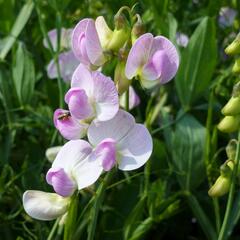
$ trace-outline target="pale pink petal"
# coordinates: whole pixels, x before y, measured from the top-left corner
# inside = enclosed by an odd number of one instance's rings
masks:
[[[87,68],[87,67],[82,64],[80,64],[76,69],[73,74],[71,83],[71,87],[76,87],[85,90],[85,91],[88,96],[93,94],[94,84],[92,76],[92,74]]]
[[[47,183],[53,186],[55,192],[60,195],[64,197],[71,196],[74,192],[76,188],[75,182],[71,179],[70,178],[64,170],[63,168],[50,168],[46,175],[46,179]]]
[[[174,47],[173,43],[166,38],[162,36],[157,36],[159,37],[155,37],[151,54],[152,60],[157,69],[158,67],[158,63],[160,55],[161,52],[157,52],[160,50],[164,51],[165,57],[161,56],[162,59],[162,57],[164,58],[163,62],[166,61],[168,62],[164,64],[165,68],[164,72],[158,73],[163,76],[160,76],[160,83],[165,83],[172,79],[175,76],[179,66],[179,56],[175,46]]]
[[[116,163],[116,153],[117,155],[116,148],[116,143],[113,139],[109,138],[105,139],[99,143],[94,151],[95,156],[98,162],[99,161],[102,165],[104,170],[107,171],[111,170],[114,166]]]
[[[61,216],[65,213],[67,212],[70,200],[69,198],[65,198],[60,196],[55,193],[49,193],[40,191],[36,191],[30,190],[31,191],[26,191],[23,195],[23,206],[28,215],[29,215],[34,218],[40,220],[52,220],[57,218]]]
[[[159,74],[156,68],[156,67],[153,62],[151,58],[150,61],[143,67],[141,76],[144,80],[145,79],[152,81],[150,80],[156,80],[159,76]]]
[[[92,149],[90,145],[87,141],[81,140],[72,140],[70,141],[69,141],[62,147],[52,165],[52,168],[55,169],[62,168],[68,175],[72,174],[72,171],[75,166],[86,159],[92,151]]]
[[[72,49],[77,59],[78,59],[82,62],[88,62],[88,59],[85,59],[83,55],[83,49],[81,49],[81,42],[85,36],[86,29],[89,22],[89,21],[93,21],[93,20],[89,18],[84,18],[86,19],[81,20],[76,26],[73,30],[72,35]]]
[[[57,109],[54,113],[54,124],[64,138],[68,140],[78,139],[83,137],[84,136],[85,136],[88,125],[86,124],[81,123],[76,119],[72,117],[68,111],[61,109]]]
[[[101,141],[107,138],[111,138],[117,142],[125,136],[133,127],[135,123],[135,120],[133,116],[129,113],[125,111],[121,110],[119,110],[115,117],[110,120],[102,122],[93,121],[90,125],[88,129],[88,137],[89,141],[93,146],[97,146]]]
[[[47,66],[47,74],[50,79],[53,79],[58,77],[57,68],[56,64],[55,64],[54,60],[51,60],[49,64]]]
[[[79,64],[79,60],[77,59],[76,58],[72,51],[66,51],[68,52],[64,52],[59,55],[59,61],[61,77],[62,77],[64,81],[71,81],[74,70],[76,69]]]
[[[144,34],[138,38],[132,47],[129,53],[126,64],[125,73],[127,78],[130,79],[137,75],[138,71],[147,63],[149,56],[151,48],[152,48],[153,40],[154,39],[152,34],[148,33],[147,33],[145,34]]]
[[[76,69],[79,64],[79,62],[76,58],[72,51],[67,51],[69,52],[64,52],[59,55],[59,59],[60,77],[66,82],[71,80],[74,70]],[[57,66],[54,61],[55,60],[51,60],[47,67],[47,74],[50,79],[58,78]]]
[[[54,29],[50,31],[49,30],[48,35],[49,39],[52,45],[54,51],[58,50],[57,49],[57,29]],[[49,49],[50,48],[49,46],[46,37],[45,39],[44,37],[43,42],[44,47]]]
[[[100,42],[95,25],[95,23],[93,20],[89,20],[89,22],[88,22],[85,34],[86,43],[86,47],[87,55],[91,63],[92,64],[96,66],[100,66],[104,64],[105,60],[105,59],[102,48]]]
[[[121,140],[118,144],[118,150],[120,154],[119,161],[119,169],[126,171],[131,170],[133,170],[139,168],[145,164],[146,162],[150,157],[152,152],[153,146],[151,135],[145,126],[141,124],[135,124],[134,128],[131,129],[125,137],[121,139]]]
[[[95,100],[95,108],[97,116],[97,119],[101,121],[106,121],[114,117],[118,111],[119,107],[118,93],[115,85],[111,78],[105,76],[101,73],[96,71],[93,74],[94,83],[94,87],[93,96]]]
[[[92,158],[92,154],[89,154],[87,158],[82,161],[78,162],[78,164],[74,167],[73,176],[76,181],[78,186],[78,190],[88,187],[97,181],[103,171],[103,167],[102,166],[96,158]]]
[[[65,101],[68,105],[71,115],[78,119],[83,119],[90,118],[93,114],[93,110],[85,91],[83,89],[77,88],[72,88],[66,93],[65,97]]]

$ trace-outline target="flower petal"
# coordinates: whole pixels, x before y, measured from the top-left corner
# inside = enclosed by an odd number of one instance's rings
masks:
[[[54,113],[54,124],[64,138],[68,140],[72,140],[81,138],[84,136],[85,136],[88,125],[86,124],[81,123],[76,119],[72,117],[69,113],[69,111],[61,109],[57,109]]]
[[[77,87],[81,89],[85,90],[86,94],[89,96],[93,94],[94,84],[91,72],[82,64],[80,64],[76,69],[73,74],[71,83],[71,87]]]
[[[112,36],[113,32],[108,26],[103,16],[98,16],[95,21],[95,24],[98,35],[102,48],[106,48],[108,43]]]
[[[119,107],[118,93],[115,85],[111,78],[105,76],[101,73],[97,71],[93,73],[94,85],[94,87],[93,96],[95,100],[95,104],[96,109],[97,119],[101,121],[106,121],[114,117],[118,111]]]
[[[104,170],[107,171],[111,170],[114,166],[116,163],[116,143],[113,139],[109,138],[108,138],[106,139],[105,139],[97,145],[97,146],[93,153],[98,161],[102,164]]]
[[[26,191],[23,195],[23,206],[28,215],[29,215],[34,218],[40,220],[52,220],[57,218],[62,215],[67,211],[69,203],[69,198],[64,198],[54,193],[49,193],[40,191],[36,191],[30,190],[31,191]]]
[[[119,152],[121,156],[121,159],[119,159],[119,169],[126,171],[131,170],[133,170],[139,168],[143,165],[144,165],[151,155],[153,147],[152,139],[150,134],[145,126],[141,124],[136,124],[134,128],[120,141],[118,145],[119,147]]]
[[[47,66],[47,72],[48,78],[53,79],[54,79],[58,77],[56,64],[55,64],[54,60],[51,60]]]
[[[93,21],[93,20],[89,18],[85,18],[78,23],[73,30],[72,35],[72,49],[77,59],[78,59],[82,62],[83,59],[84,61],[82,54],[81,43],[82,37],[86,30],[87,26],[89,22],[89,21]]]
[[[153,41],[153,35],[149,33],[145,33],[147,34],[144,34],[138,38],[132,47],[129,53],[126,64],[125,73],[127,78],[130,79],[137,75],[138,70],[145,64],[147,63],[152,45]]]
[[[63,168],[50,168],[46,175],[46,179],[47,183],[53,186],[55,192],[60,195],[64,197],[66,197],[71,196],[74,192],[76,188],[75,182],[71,179],[70,178],[65,172]]]
[[[158,52],[159,50],[163,50],[165,54],[163,62],[166,61],[168,63],[164,63],[165,69],[163,73],[163,71],[158,73],[162,76],[160,76],[160,80],[162,84],[167,82],[171,80],[175,75],[178,69],[179,63],[179,56],[175,46],[174,47],[173,43],[166,38],[162,36],[154,37],[154,41],[153,46],[151,51],[152,60],[155,66],[157,71],[159,70],[157,68],[160,55],[158,54],[163,53],[163,52]]]
[[[93,146],[97,146],[101,141],[107,138],[111,138],[117,142],[125,136],[135,124],[135,120],[133,116],[127,112],[122,110],[119,110],[115,117],[110,120],[102,122],[93,121],[90,125],[88,129],[88,137],[89,141]]]
[[[93,110],[91,105],[90,105],[88,97],[83,89],[77,88],[72,88],[66,93],[65,97],[65,101],[68,105],[71,115],[78,119],[83,119],[90,118],[93,114]]]
[[[68,142],[62,147],[52,165],[53,170],[54,169],[63,168],[66,173],[68,174],[72,174],[72,171],[75,166],[88,157],[88,156],[92,151],[92,149],[90,145],[87,141],[81,140],[72,140]]]
[[[92,154],[90,154],[87,158],[80,162],[74,167],[73,176],[76,181],[78,186],[78,190],[80,190],[89,186],[96,182],[100,176],[103,170],[103,168],[98,159],[94,158],[92,158]]]
[[[72,51],[66,51],[68,52],[64,52],[59,55],[59,63],[61,76],[65,82],[70,81],[71,81],[74,70],[76,69],[79,64],[79,60],[77,59],[76,58]]]
[[[92,20],[90,20],[87,25],[86,30],[85,36],[86,38],[86,47],[87,55],[92,65],[99,66],[103,65],[106,60],[105,59],[102,48],[100,42],[95,25],[95,22]]]

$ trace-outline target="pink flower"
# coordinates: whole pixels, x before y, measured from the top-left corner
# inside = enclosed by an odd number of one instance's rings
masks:
[[[97,161],[93,161],[90,157],[92,153],[92,148],[89,143],[83,140],[73,140],[66,143],[60,150],[56,158],[53,162],[52,166],[47,173],[46,178],[47,182],[52,185],[56,193],[50,193],[39,191],[26,191],[23,196],[23,205],[26,212],[32,217],[41,220],[52,220],[63,215],[67,212],[70,201],[70,197],[76,190],[80,190],[89,186],[96,182],[103,170],[101,164]]]
[[[118,29],[115,28],[113,32],[106,23],[104,17],[100,16],[95,20],[88,18],[86,18],[80,21],[76,26],[73,31],[72,38],[72,48],[75,55],[81,62],[89,68],[95,70],[101,66],[110,59],[111,50],[117,52],[124,44],[130,36],[130,29],[125,25]]]
[[[71,85],[71,89],[66,93],[65,98],[66,103],[68,104],[71,115],[80,120],[87,119],[96,119],[100,121],[105,121],[110,119],[114,117],[118,111],[119,107],[118,93],[113,81],[108,77],[97,71],[93,72],[89,71],[84,65],[80,64],[74,73],[72,79]]]
[[[179,32],[177,32],[176,35],[176,41],[179,46],[186,48],[188,44],[189,40],[189,38],[186,34]]]
[[[53,186],[55,192],[64,197],[71,196],[77,188],[79,190],[94,184],[93,183],[97,180],[100,175],[102,171],[102,166],[95,161],[92,161],[89,157],[92,151],[92,148],[89,143],[83,140],[73,140],[68,142],[62,147],[47,174],[46,179],[49,184]]]
[[[60,70],[60,74],[63,80],[66,82],[70,81],[72,77],[72,74],[79,64],[79,60],[77,60],[75,56],[71,50],[59,54],[58,58]],[[47,72],[48,76],[50,79],[54,79],[58,77],[57,68],[57,67],[54,60],[51,60],[47,67]]]
[[[117,164],[119,169],[127,171],[136,169],[144,165],[149,158],[152,152],[153,145],[151,136],[145,126],[141,124],[136,124],[134,117],[130,114],[120,109],[116,116],[112,119],[107,121],[101,122],[92,122],[89,127],[88,132],[88,140],[95,148],[90,158],[101,163],[104,170],[108,171]]]
[[[68,29],[62,28],[61,31],[60,46],[60,50],[64,51],[63,52],[59,54],[58,58],[60,70],[60,74],[62,78],[65,82],[70,81],[73,73],[76,68],[79,64],[79,61],[75,56],[71,49],[71,42],[70,40],[72,32],[72,29]],[[47,67],[47,72],[48,76],[50,79],[54,79],[58,77],[57,68],[56,64],[54,60],[51,60]],[[53,28],[48,34],[51,43],[54,51],[57,51],[57,30]],[[46,39],[43,40],[43,45],[47,48],[49,48],[48,44]]]
[[[166,38],[162,36],[153,37],[153,34],[147,33],[137,39],[130,51],[128,57],[126,65],[125,73],[128,79],[132,79],[134,77],[139,77],[142,85],[147,88],[150,88],[157,84],[163,84],[171,80],[175,75],[177,71],[179,64],[179,57],[176,49],[174,45]]]
[[[104,64],[107,60],[107,59],[104,54],[96,28],[94,20],[89,18],[88,18],[81,20],[76,26],[73,31],[72,38],[72,48],[75,55],[80,61],[82,63],[94,69],[96,69]]]
[[[88,127],[90,122],[94,120],[105,121],[110,119],[114,117],[118,111],[119,107],[118,93],[113,81],[108,77],[97,71],[93,72],[89,71],[84,65],[80,64],[74,73],[72,78],[71,87],[65,96],[65,101],[68,105],[69,109],[69,112],[65,110],[59,109],[55,111],[54,116],[54,122],[55,126],[59,131],[63,137],[69,140],[78,139],[84,136]]]

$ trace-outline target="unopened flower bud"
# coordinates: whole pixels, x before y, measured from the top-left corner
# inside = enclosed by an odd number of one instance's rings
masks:
[[[232,69],[233,74],[234,73],[240,73],[240,58],[239,58],[237,59],[236,59]]]
[[[231,116],[240,114],[240,97],[231,97],[229,101],[227,103],[223,108],[221,111],[223,115],[227,116]]]
[[[238,83],[234,85],[233,90],[233,94],[232,92],[233,97],[240,97],[240,82],[238,82]]]
[[[121,95],[128,89],[130,84],[131,84],[131,80],[127,79],[125,75],[125,62],[121,61],[119,61],[115,69],[114,76],[114,81],[116,85],[116,87],[118,91],[119,95]]]
[[[221,165],[220,170],[220,172],[221,176],[226,177],[230,177],[232,173],[232,168],[231,170],[232,165],[227,163],[231,161],[226,161],[225,163]]]
[[[231,139],[226,147],[226,151],[228,158],[228,159],[233,160],[235,160],[236,151],[237,147],[237,140],[233,139]]]
[[[234,41],[225,49],[225,53],[229,55],[235,55],[240,53],[240,34],[238,34]]]
[[[141,16],[137,14],[136,17],[137,17],[137,21],[133,26],[131,33],[132,44],[134,44],[134,43],[138,37],[139,37],[143,34],[145,33],[145,27],[140,17]]]
[[[45,153],[46,157],[47,158],[49,162],[53,162],[55,159],[58,153],[62,147],[63,146],[56,146],[54,147],[48,148]]]
[[[220,197],[226,194],[227,193],[228,193],[230,186],[230,179],[229,177],[225,177],[221,175],[221,177],[220,175],[214,184],[210,189],[208,192],[209,196],[214,197]]]
[[[227,133],[231,133],[237,131],[239,129],[240,125],[240,116],[238,115],[236,116],[225,116],[218,125],[218,129],[223,132]]]
[[[125,17],[121,14],[116,14],[114,18],[115,26],[111,39],[108,44],[108,49],[114,51],[118,51],[124,44],[128,39],[130,36],[130,29],[127,21]]]

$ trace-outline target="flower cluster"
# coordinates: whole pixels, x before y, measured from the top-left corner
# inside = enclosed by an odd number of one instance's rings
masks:
[[[115,16],[115,27],[113,31],[108,27],[103,17],[99,17],[95,20],[87,18],[80,21],[72,31],[71,39],[72,47],[71,52],[80,63],[72,73],[66,75],[71,76],[70,88],[65,95],[65,99],[68,109],[57,109],[54,113],[54,124],[62,136],[68,141],[64,146],[55,148],[53,152],[47,152],[53,162],[46,175],[46,180],[53,188],[56,193],[49,193],[38,191],[26,191],[23,196],[23,204],[27,213],[34,218],[42,220],[52,220],[66,213],[73,194],[77,191],[85,188],[95,183],[103,172],[107,172],[116,167],[124,171],[134,170],[144,165],[151,156],[153,145],[151,136],[147,128],[142,124],[135,123],[135,118],[120,107],[127,105],[126,110],[130,109],[139,104],[140,100],[131,85],[133,79],[138,79],[143,87],[147,88],[166,83],[174,77],[178,69],[179,59],[175,46],[166,38],[162,36],[155,37],[150,33],[143,34],[135,29],[140,26],[138,21],[131,27],[125,17],[119,13]],[[109,77],[101,73],[101,69],[111,60],[118,57],[118,62],[115,70],[114,81]],[[61,44],[68,45],[65,38],[61,39]],[[62,31],[66,36],[70,31]],[[57,41],[55,36],[52,42]]]

